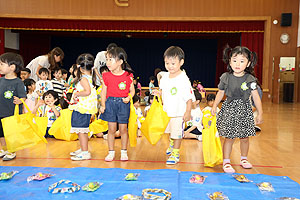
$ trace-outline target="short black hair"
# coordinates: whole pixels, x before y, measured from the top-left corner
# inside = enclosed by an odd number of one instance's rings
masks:
[[[214,93],[211,93],[207,95],[206,98],[207,102],[210,101],[211,101],[215,100],[216,96]]]
[[[26,79],[23,81],[26,88],[26,92],[28,93],[28,87],[34,85],[32,84],[36,83],[33,79],[27,78],[29,79]]]
[[[114,48],[117,47],[117,44],[113,43],[110,43],[107,47],[106,49],[109,50]]]
[[[169,47],[164,53],[164,57],[163,55],[164,59],[166,57],[178,57],[178,58],[180,62],[183,58],[183,60],[185,59],[185,55],[183,50],[180,47],[176,46],[173,46]]]
[[[43,67],[39,69],[38,73],[40,76],[43,72],[49,75],[49,70],[46,68]]]
[[[5,53],[1,55],[0,56],[0,61],[9,65],[9,66],[11,65],[15,65],[15,69],[14,72],[18,74],[20,71],[24,66],[24,62],[22,56],[16,53],[10,52],[6,52],[8,53]]]
[[[153,100],[154,99],[154,95],[150,95],[148,99],[148,104],[150,104],[150,100]]]
[[[194,95],[196,100],[200,100],[201,103],[202,97],[202,96],[198,90],[194,90]]]
[[[19,71],[29,72],[27,73],[31,74],[31,70],[28,68],[23,68]]]
[[[44,101],[45,97],[49,95],[49,94],[53,96],[56,101],[57,98],[57,101],[53,104],[58,105],[59,105],[59,98],[58,93],[53,90],[49,90],[43,94],[43,99]]]
[[[132,99],[133,100],[133,104],[137,102],[138,101],[140,101],[140,97],[136,95],[134,95]]]
[[[145,96],[149,96],[150,95],[150,91],[145,91]]]
[[[63,75],[66,74],[68,74],[68,71],[66,69],[62,68],[61,70]]]
[[[149,80],[152,81],[153,80],[154,82],[155,78],[154,76],[150,76]]]
[[[105,71],[109,71],[108,67],[105,65],[101,67],[100,68],[100,74],[101,74]]]
[[[59,71],[63,72],[62,71],[62,68],[56,67],[58,68],[54,68],[53,72],[56,73]]]

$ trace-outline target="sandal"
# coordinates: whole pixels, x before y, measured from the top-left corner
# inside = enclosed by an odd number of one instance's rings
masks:
[[[249,163],[249,161],[245,159],[243,159],[242,161],[241,159],[240,165],[245,169],[251,169],[253,167],[251,163]]]
[[[223,165],[223,169],[225,173],[235,173],[235,171],[231,165],[230,163],[226,163]]]

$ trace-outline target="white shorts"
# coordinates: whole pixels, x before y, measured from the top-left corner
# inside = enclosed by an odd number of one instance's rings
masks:
[[[171,117],[168,125],[165,131],[166,133],[170,133],[170,138],[173,139],[182,139],[184,135],[184,124],[183,117]]]

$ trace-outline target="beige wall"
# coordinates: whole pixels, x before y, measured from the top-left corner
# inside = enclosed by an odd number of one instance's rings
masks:
[[[135,20],[162,20],[160,19],[170,20],[255,20],[259,19],[266,20],[265,48],[264,65],[263,75],[264,79],[263,87],[271,92],[277,86],[276,81],[272,81],[272,67],[273,57],[288,56],[296,56],[297,52],[297,41],[299,0],[211,0],[207,1],[203,0],[127,0],[89,0],[46,0],[2,0],[0,3],[0,17],[15,17],[38,18],[75,19],[103,19],[120,20],[124,19]],[[281,13],[293,13],[292,27],[281,27],[280,24]],[[291,39],[289,43],[284,45],[280,43],[279,37],[284,32],[288,33]],[[127,7],[118,6],[115,2],[128,3]],[[271,22],[276,18],[280,23],[274,26]],[[275,79],[278,75],[277,67],[274,72]],[[295,73],[299,74],[299,67]]]

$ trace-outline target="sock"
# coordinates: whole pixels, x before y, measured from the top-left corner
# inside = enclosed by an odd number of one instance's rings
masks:
[[[241,156],[241,160],[247,160],[247,156]]]
[[[174,140],[170,138],[169,142],[170,140],[170,142],[169,146],[172,147],[174,146]]]
[[[6,146],[2,146],[2,149],[5,151],[7,151],[7,146],[5,145]]]
[[[223,159],[223,165],[227,163],[230,163],[230,159]]]
[[[81,151],[82,154],[86,154],[90,152],[87,151]]]
[[[172,154],[179,155],[179,150],[181,149],[173,149]]]
[[[115,154],[115,151],[113,150],[109,150],[109,154]]]
[[[121,154],[127,154],[127,149],[123,150],[122,148],[121,150]]]

